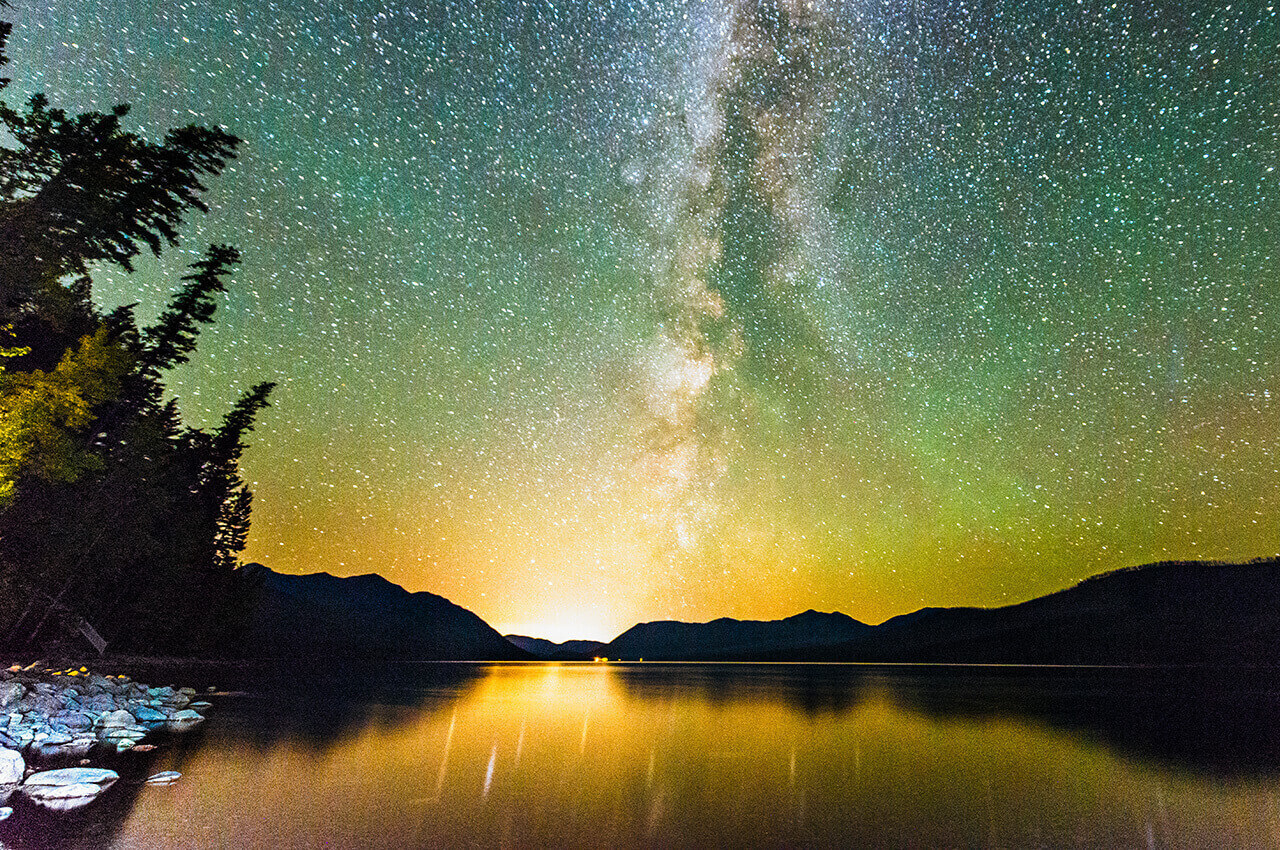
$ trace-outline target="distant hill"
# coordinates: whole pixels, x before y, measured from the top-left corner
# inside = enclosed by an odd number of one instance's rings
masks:
[[[811,610],[782,620],[770,621],[745,621],[723,618],[702,624],[667,621],[641,623],[627,630],[605,646],[599,653],[609,658],[660,660],[725,660],[783,655],[816,647],[828,647],[864,636],[873,628],[842,613],[822,613]]]
[[[518,635],[505,635],[506,639],[521,649],[541,659],[550,660],[589,660],[600,655],[605,643],[600,641],[580,640],[571,640],[557,643],[544,639]]]
[[[1237,564],[1210,562],[1163,562],[1101,574],[1061,591],[1014,605],[997,608],[925,608],[872,627],[847,619],[848,636],[831,638],[838,620],[819,621],[845,615],[815,615],[814,611],[784,620],[760,623],[719,620],[704,624],[662,622],[642,624],[619,636],[601,652],[611,658],[666,660],[740,660],[1081,664],[1276,664],[1280,656],[1280,559],[1272,558]],[[796,628],[808,618],[809,628]]]
[[[881,623],[870,636],[808,655],[809,660],[1099,664],[1147,663],[1274,664],[1280,659],[1280,559],[1272,558],[1237,564],[1213,562],[1164,562],[1099,574],[1067,589],[1015,605],[998,608],[925,609]]]
[[[242,579],[256,588],[257,605],[241,654],[247,657],[424,660],[525,660],[532,656],[514,646],[475,614],[439,596],[424,592],[411,593],[375,574],[341,578],[323,572],[300,576],[277,573],[258,563],[242,567]]]

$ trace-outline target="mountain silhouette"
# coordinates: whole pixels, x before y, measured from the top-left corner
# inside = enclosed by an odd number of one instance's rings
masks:
[[[242,567],[244,581],[255,586],[256,604],[248,634],[239,654],[255,658],[324,657],[399,660],[523,660],[533,657],[509,642],[475,614],[439,596],[424,592],[411,593],[376,574],[339,578],[323,572],[306,575],[281,575],[258,563]]]
[[[818,647],[828,647],[863,637],[873,628],[842,613],[825,613],[809,611],[777,621],[741,621],[727,617],[701,624],[667,621],[641,623],[625,631],[604,647],[599,654],[612,659],[685,660],[721,660],[778,656]]]
[[[625,660],[719,660],[1046,664],[1215,664],[1272,665],[1280,655],[1280,559],[1270,558],[1241,563],[1170,561],[1106,572],[1059,592],[1000,608],[925,608],[870,627],[838,614],[806,613],[779,621],[757,622],[722,619],[703,624],[659,622],[636,625],[601,650],[603,656]]]
[[[600,641],[584,640],[570,640],[559,643],[544,639],[520,635],[505,635],[506,639],[520,648],[543,660],[589,660],[600,655],[605,643]]]

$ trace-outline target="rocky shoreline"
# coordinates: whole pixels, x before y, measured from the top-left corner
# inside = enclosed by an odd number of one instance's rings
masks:
[[[18,793],[44,809],[67,812],[92,802],[120,778],[118,772],[94,765],[95,759],[110,754],[155,749],[146,739],[153,731],[183,732],[200,725],[209,706],[192,688],[152,687],[121,675],[100,675],[84,667],[55,669],[33,665],[0,671],[0,821],[12,816],[14,809],[7,803]],[[178,779],[178,774],[168,771],[149,777],[150,784],[166,784]]]

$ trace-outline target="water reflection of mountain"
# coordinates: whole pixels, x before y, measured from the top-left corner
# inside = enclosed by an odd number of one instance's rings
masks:
[[[665,664],[616,665],[613,680],[631,697],[648,700],[697,696],[714,704],[742,701],[783,701],[810,715],[850,712],[872,695],[885,695],[903,707],[941,719],[1012,720],[1035,723],[1107,745],[1131,756],[1224,778],[1280,777],[1280,683],[1271,671],[1192,668],[1058,668],[877,665]]]
[[[422,711],[449,705],[467,694],[486,674],[486,666],[478,664],[401,663],[397,664],[348,665],[338,669],[260,667],[255,676],[237,684],[234,711],[237,721],[227,730],[234,738],[264,749],[284,740],[321,750],[335,746],[373,721],[388,727],[410,722]]]
[[[375,719],[393,724],[399,719],[409,720],[417,710],[448,704],[469,692],[487,673],[487,665],[479,663],[297,662],[268,661],[264,662],[198,662],[135,664],[121,670],[141,681],[192,685],[201,691],[211,687],[224,696],[215,696],[212,722],[227,727],[220,732],[264,749],[283,739],[320,749],[329,748]],[[196,738],[176,739],[173,746],[194,746]],[[235,723],[223,723],[226,717],[235,717]]]

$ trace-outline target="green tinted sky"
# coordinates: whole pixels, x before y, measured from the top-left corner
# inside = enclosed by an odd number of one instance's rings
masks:
[[[1273,3],[751,2],[173,2],[70,0],[14,7],[10,99],[37,89],[72,111],[132,102],[131,120],[151,136],[189,121],[220,122],[246,140],[242,158],[211,189],[212,214],[192,221],[184,247],[131,276],[100,275],[99,298],[157,312],[182,267],[210,240],[237,243],[247,259],[190,369],[172,381],[189,420],[212,423],[247,384],[281,382],[244,462],[257,496],[249,556],[285,572],[381,573],[410,589],[442,593],[502,629],[556,637],[610,637],[640,619],[785,616],[813,606],[874,622],[923,605],[999,604],[1043,593],[1104,569],[1171,557],[1248,558],[1280,550],[1280,14]]]

